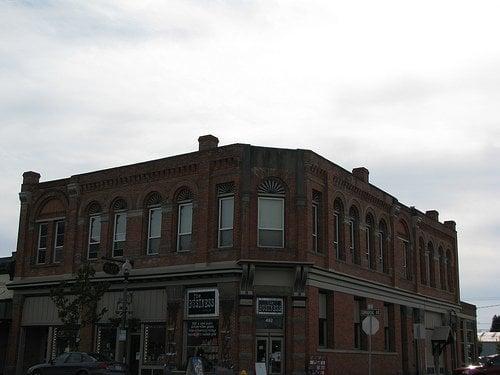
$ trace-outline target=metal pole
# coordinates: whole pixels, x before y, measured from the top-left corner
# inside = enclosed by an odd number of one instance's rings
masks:
[[[118,360],[126,364],[126,347],[127,337],[126,322],[127,318],[128,298],[128,289],[127,291],[129,273],[127,269],[124,272],[124,284],[122,302],[122,316],[120,328],[121,332],[125,332],[125,340],[120,340],[118,350]]]
[[[372,369],[372,327],[373,317],[371,316],[369,316],[369,328],[370,326],[369,332],[368,351],[369,351],[368,356],[368,375],[371,375]]]

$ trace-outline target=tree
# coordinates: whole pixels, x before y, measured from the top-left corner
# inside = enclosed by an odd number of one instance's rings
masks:
[[[58,315],[63,324],[63,328],[59,331],[58,338],[63,341],[64,347],[68,346],[73,350],[78,350],[79,343],[78,339],[78,329],[88,326],[96,324],[102,317],[107,312],[106,308],[98,310],[98,303],[110,286],[109,282],[97,282],[93,280],[96,271],[89,263],[85,263],[78,271],[74,282],[63,281],[57,286],[51,289],[51,298],[58,310]]]
[[[494,315],[492,319],[492,323],[491,325],[490,332],[500,332],[500,316]]]

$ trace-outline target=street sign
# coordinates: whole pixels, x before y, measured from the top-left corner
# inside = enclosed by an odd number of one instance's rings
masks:
[[[379,316],[380,314],[380,309],[369,309],[365,310],[361,310],[360,314],[362,315],[360,316]]]
[[[362,328],[364,332],[368,335],[374,335],[379,329],[379,323],[378,319],[373,316],[368,316],[363,319],[362,324]]]

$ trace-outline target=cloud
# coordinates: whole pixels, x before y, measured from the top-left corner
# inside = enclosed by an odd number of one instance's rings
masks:
[[[481,294],[500,281],[490,261],[500,236],[497,225],[500,146],[500,46],[497,41],[500,28],[497,17],[500,6],[492,0],[475,4],[465,1],[403,3],[399,1],[239,1],[108,1],[31,1],[5,2],[0,5],[0,150],[2,181],[0,188],[0,253],[5,255],[16,246],[18,208],[17,194],[23,170],[38,170],[44,180],[196,150],[196,137],[209,132],[219,136],[222,144],[240,142],[266,146],[311,149],[348,169],[366,164],[375,183],[405,203],[424,209],[438,209],[443,217],[458,221],[463,291],[469,296]]]

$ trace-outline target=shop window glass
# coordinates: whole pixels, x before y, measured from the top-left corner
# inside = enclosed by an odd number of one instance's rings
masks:
[[[160,364],[161,356],[165,353],[166,333],[166,326],[163,324],[147,324],[144,328],[144,339],[143,364]]]
[[[114,360],[116,351],[116,337],[117,331],[115,327],[109,326],[99,326],[97,332],[96,351],[109,359]]]

